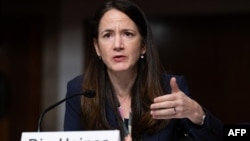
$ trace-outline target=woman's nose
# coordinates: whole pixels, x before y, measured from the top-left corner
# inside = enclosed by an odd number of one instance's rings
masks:
[[[122,39],[120,35],[116,35],[115,37],[114,44],[114,50],[118,51],[124,49],[124,45]]]

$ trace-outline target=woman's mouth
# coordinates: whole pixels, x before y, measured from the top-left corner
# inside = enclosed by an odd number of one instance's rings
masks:
[[[120,55],[116,55],[118,56],[114,56],[113,59],[115,62],[123,62],[126,58],[126,56]]]

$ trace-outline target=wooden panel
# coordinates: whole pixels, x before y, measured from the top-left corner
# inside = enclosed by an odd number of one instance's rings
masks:
[[[5,126],[0,126],[0,132],[5,131],[0,135],[4,135],[6,140],[2,141],[15,140],[20,140],[21,132],[26,131],[35,131],[37,126],[38,117],[40,112],[41,81],[41,72],[42,68],[41,59],[42,33],[42,24],[39,19],[31,18],[19,18],[14,17],[10,18],[6,18],[4,21],[4,24],[2,24],[4,31],[0,34],[4,34],[4,39],[1,46],[5,51],[4,55],[6,60],[0,60],[1,70],[5,75],[9,81],[10,89],[10,99],[8,112],[6,114],[6,119],[1,123]]]
[[[1,117],[0,120],[0,137],[2,141],[8,141],[9,139],[9,118],[7,117]]]

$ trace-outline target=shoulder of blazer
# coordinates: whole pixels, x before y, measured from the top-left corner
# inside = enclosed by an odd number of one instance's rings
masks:
[[[67,86],[68,92],[73,93],[80,93],[82,90],[83,76],[84,75],[79,75],[75,77],[68,82]]]

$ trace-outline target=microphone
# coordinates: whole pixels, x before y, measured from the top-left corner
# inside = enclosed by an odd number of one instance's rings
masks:
[[[43,118],[46,113],[60,104],[68,100],[69,99],[70,99],[77,96],[83,95],[89,98],[93,98],[95,95],[95,91],[91,90],[86,90],[85,92],[81,93],[79,93],[68,96],[67,97],[52,105],[46,108],[41,114],[39,118],[38,126],[37,131],[40,132],[41,130],[41,126]]]

